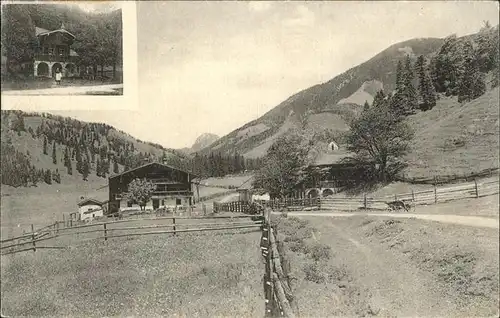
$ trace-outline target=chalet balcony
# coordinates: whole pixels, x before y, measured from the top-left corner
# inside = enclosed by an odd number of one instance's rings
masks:
[[[188,191],[185,190],[181,191],[155,191],[153,192],[153,196],[193,196],[193,192],[192,191]]]
[[[170,179],[163,178],[161,179],[151,179],[151,182],[154,184],[160,184],[171,185],[175,184],[178,185],[182,185],[183,183],[177,181],[173,181]]]
[[[62,62],[66,63],[68,62],[77,63],[78,61],[78,56],[60,55],[38,54],[35,54],[35,60],[39,61],[50,62]]]
[[[319,184],[321,188],[335,188],[336,186],[336,182],[334,181],[320,181]]]

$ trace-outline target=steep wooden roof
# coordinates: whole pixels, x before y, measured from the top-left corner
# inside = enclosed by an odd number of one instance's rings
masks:
[[[161,167],[167,168],[189,174],[194,178],[196,177],[195,175],[188,171],[185,171],[162,163],[156,162],[151,162],[132,169],[130,169],[119,174],[113,175],[109,177],[109,179],[113,179],[117,177],[122,176],[124,175],[143,168],[153,165],[157,165]]]
[[[88,203],[93,203],[97,205],[102,206],[104,202],[102,202],[96,199],[92,198],[87,198],[82,200],[76,204],[80,207],[86,205]]]
[[[76,37],[73,34],[66,30],[62,28],[56,30],[52,30],[52,31],[42,28],[38,27],[35,26],[35,35],[37,36],[48,35],[52,33],[60,32],[65,33],[74,38]]]

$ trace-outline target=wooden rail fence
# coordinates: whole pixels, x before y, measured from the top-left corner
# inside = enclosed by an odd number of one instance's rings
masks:
[[[336,196],[297,199],[293,198],[278,200],[272,200],[267,203],[267,206],[274,210],[286,209],[290,211],[296,210],[313,209],[317,209],[347,211],[365,209],[384,210],[388,210],[388,203],[394,201],[402,201],[414,206],[419,205],[426,205],[439,203],[468,198],[476,198],[493,195],[499,193],[499,180],[479,182],[475,181],[454,186],[438,187],[435,185],[432,189],[421,191],[411,191],[411,192],[377,197],[373,197],[365,195],[354,197],[334,197]]]
[[[259,204],[255,203],[251,203],[247,201],[235,201],[233,202],[229,202],[223,203],[217,202],[213,202],[213,213],[226,212],[238,212],[248,214],[263,214],[263,207]]]
[[[261,228],[263,224],[261,220],[238,220],[244,218],[248,219],[250,216],[219,216],[215,217],[166,217],[122,220],[87,224],[70,227],[59,227],[60,221],[35,231],[32,225],[32,232],[19,236],[6,239],[0,241],[0,245],[1,255],[10,254],[25,251],[41,249],[57,249],[68,248],[68,246],[43,246],[36,243],[67,236],[78,237],[78,241],[82,242],[96,240],[106,240],[114,238],[162,234],[170,234],[175,235],[179,233],[241,229]],[[161,220],[171,220],[171,223],[123,227],[113,227],[113,225],[130,222],[156,222]],[[227,222],[180,223],[175,221],[197,220],[208,219],[225,219]],[[81,240],[80,236],[92,233],[100,235]],[[157,231],[152,231],[152,229],[161,229]],[[167,228],[167,230],[160,230],[163,228]]]
[[[321,199],[318,197],[314,198],[285,198],[281,200],[276,199],[268,201],[266,205],[272,209],[281,209],[285,208],[289,210],[298,210],[306,208],[310,208],[321,209]]]
[[[264,213],[264,224],[262,228],[261,247],[262,254],[266,261],[264,280],[265,306],[265,317],[272,317],[281,316],[293,318],[296,315],[292,309],[291,302],[293,299],[292,291],[283,268],[276,242],[274,229],[271,225],[270,214],[271,210],[267,209]]]

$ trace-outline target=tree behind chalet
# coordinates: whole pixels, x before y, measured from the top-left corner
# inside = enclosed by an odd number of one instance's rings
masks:
[[[432,109],[436,104],[436,94],[429,72],[428,72],[425,59],[423,55],[420,55],[417,59],[415,66],[415,70],[417,74],[418,82],[418,101],[420,109],[425,110]]]
[[[291,196],[296,189],[296,186],[306,179],[305,169],[309,163],[308,158],[310,148],[308,139],[303,138],[300,132],[294,132],[279,137],[271,146],[268,150],[261,168],[256,172],[253,187],[263,189],[270,194],[271,197],[283,198]]]

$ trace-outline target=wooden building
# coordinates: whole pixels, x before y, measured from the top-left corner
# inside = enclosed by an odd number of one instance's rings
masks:
[[[363,180],[368,179],[373,168],[370,166],[360,166],[344,160],[350,155],[346,152],[336,153],[324,154],[316,160],[315,164],[311,165],[307,171],[307,176],[303,183],[297,186],[297,190],[296,197],[307,197],[311,198],[321,196],[326,197],[342,191],[347,187],[351,187]]]
[[[58,69],[62,73],[62,77],[71,77],[79,74],[78,59],[78,54],[73,50],[71,48],[76,39],[74,35],[66,30],[63,23],[59,29],[50,31],[39,27],[35,27],[35,34],[37,38],[38,47],[34,57],[33,71],[35,77],[53,77]]]
[[[189,172],[183,171],[161,163],[156,162],[146,164],[141,166],[110,177],[108,182],[109,190],[109,210],[111,213],[130,208],[139,208],[135,202],[131,202],[126,199],[126,195],[129,183],[136,178],[145,179],[154,183],[156,187],[151,200],[146,204],[146,208],[155,210],[161,207],[173,207],[182,206],[187,207],[193,205],[193,197],[192,184],[195,176]]]

